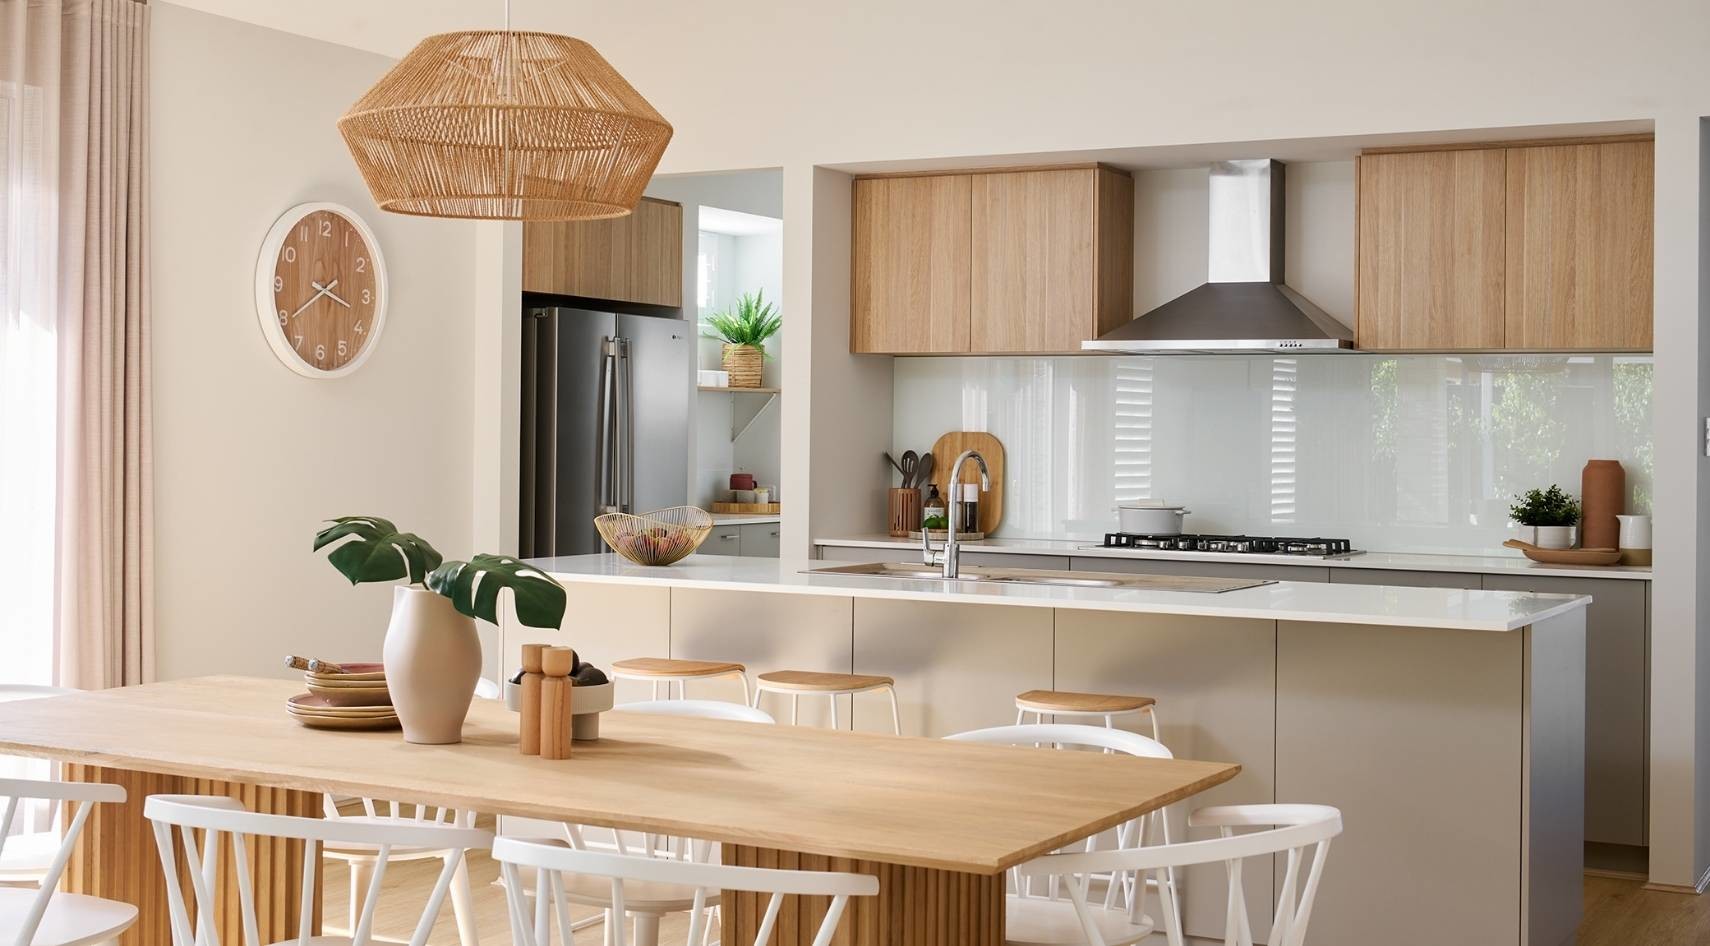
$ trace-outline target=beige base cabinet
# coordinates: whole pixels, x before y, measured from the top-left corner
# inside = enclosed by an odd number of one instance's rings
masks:
[[[716,526],[695,554],[759,557],[779,557],[780,523],[749,523],[748,524]]]
[[[1079,352],[1081,342],[1092,339],[1132,318],[1134,195],[1129,173],[1099,165],[861,178],[852,184],[851,352],[912,355]]]

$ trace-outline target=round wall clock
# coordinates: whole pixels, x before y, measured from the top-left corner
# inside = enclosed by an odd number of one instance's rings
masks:
[[[262,330],[273,352],[293,371],[310,378],[330,378],[350,374],[375,350],[383,328],[388,300],[387,276],[381,250],[372,230],[353,210],[335,203],[314,202],[293,206],[275,222],[263,242],[256,269],[256,308]]]

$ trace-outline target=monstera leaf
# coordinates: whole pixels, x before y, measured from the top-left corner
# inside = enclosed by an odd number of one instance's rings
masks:
[[[540,570],[510,556],[478,554],[468,562],[454,561],[444,563],[427,576],[425,587],[450,599],[459,613],[498,624],[497,608],[501,590],[508,588],[513,592],[516,615],[524,625],[541,628],[559,628],[566,608],[566,592],[560,584]]]
[[[440,566],[443,558],[427,541],[411,533],[400,533],[394,524],[382,517],[354,516],[330,520],[330,525],[316,533],[314,545],[316,551],[348,537],[350,541],[335,548],[329,555],[329,560],[352,584],[389,581],[407,577],[411,584],[422,582],[429,572]]]

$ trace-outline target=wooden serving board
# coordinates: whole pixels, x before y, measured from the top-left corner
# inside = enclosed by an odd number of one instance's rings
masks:
[[[1001,523],[1003,515],[1005,464],[1005,449],[995,436],[985,432],[951,431],[940,437],[931,449],[934,461],[931,481],[949,504],[953,500],[947,487],[951,466],[962,451],[971,449],[980,453],[987,463],[990,489],[981,494],[979,516],[980,532],[985,535],[992,535]],[[964,470],[960,482],[976,484],[979,480],[978,467],[970,462]]]
[[[716,514],[771,515],[781,514],[781,503],[751,503],[713,502],[711,511]]]

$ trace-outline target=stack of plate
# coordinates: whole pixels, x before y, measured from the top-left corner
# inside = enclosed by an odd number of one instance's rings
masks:
[[[398,719],[392,706],[383,668],[380,664],[343,664],[340,672],[308,671],[304,674],[308,692],[290,698],[287,708],[291,715],[306,726],[341,729],[385,729],[398,727]]]

